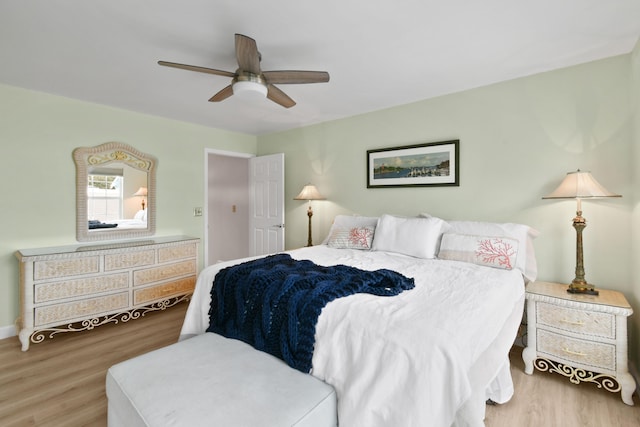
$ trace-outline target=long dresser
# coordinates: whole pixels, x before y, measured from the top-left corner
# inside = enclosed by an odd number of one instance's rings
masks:
[[[20,315],[16,323],[23,351],[28,350],[30,343],[38,343],[59,333],[90,330],[102,324],[124,322],[138,318],[150,311],[163,310],[189,298],[193,291],[197,275],[199,239],[185,236],[171,236],[104,244],[76,245],[18,250],[16,256],[20,262]]]

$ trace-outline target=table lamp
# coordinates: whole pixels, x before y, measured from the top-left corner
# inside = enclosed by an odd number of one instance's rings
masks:
[[[308,220],[308,247],[313,246],[312,241],[312,225],[311,221],[313,214],[311,203],[312,200],[325,200],[325,198],[320,194],[315,186],[311,184],[306,184],[301,191],[293,200],[307,200],[309,204],[307,212]]]
[[[609,191],[596,181],[590,172],[583,172],[578,169],[576,172],[569,172],[565,178],[553,192],[542,199],[577,199],[577,209],[576,216],[573,220],[573,226],[577,232],[575,277],[569,286],[566,292],[573,293],[577,293],[595,295],[599,295],[593,284],[586,283],[585,274],[583,259],[583,249],[582,232],[586,225],[586,219],[582,217],[581,199],[585,199],[609,197],[621,197],[621,195],[615,194]]]
[[[141,196],[142,198],[142,203],[141,201],[142,206],[142,210],[146,209],[145,208],[145,198],[147,195],[147,188],[145,187],[141,187],[132,195],[135,196]]]

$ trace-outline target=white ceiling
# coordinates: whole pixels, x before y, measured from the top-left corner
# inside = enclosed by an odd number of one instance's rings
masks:
[[[94,1],[80,0],[1,0],[0,5],[0,83],[227,130],[259,135],[369,112],[549,70],[630,52],[640,36],[640,0],[326,0],[313,2],[302,0],[125,0]],[[330,83],[278,86],[298,103],[291,110],[264,99],[250,101],[232,97],[220,103],[207,102],[211,96],[231,82],[229,78],[158,66],[158,59],[235,72],[234,32],[255,38],[262,56],[262,70],[293,69],[329,71]]]

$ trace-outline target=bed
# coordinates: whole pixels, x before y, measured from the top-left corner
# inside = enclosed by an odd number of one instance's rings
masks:
[[[532,241],[537,235],[536,231],[524,225],[463,221],[447,221],[427,215],[409,218],[384,215],[379,218],[346,216],[337,216],[327,238],[321,245],[287,251],[293,259],[310,261],[322,266],[343,264],[365,270],[389,269],[414,279],[415,287],[392,297],[379,297],[367,294],[356,294],[334,300],[325,306],[317,320],[311,375],[333,386],[338,396],[338,417],[340,426],[482,426],[486,399],[501,403],[508,401],[514,392],[509,369],[508,353],[516,336],[523,312],[525,283],[535,279],[536,267]],[[180,340],[204,333],[208,329],[212,286],[217,273],[224,268],[251,260],[247,259],[216,263],[201,272],[181,330]]]
[[[147,228],[147,210],[139,210],[132,219],[117,219],[105,222],[98,220],[89,220],[89,229],[94,229],[117,228],[118,230],[123,229],[142,229]]]

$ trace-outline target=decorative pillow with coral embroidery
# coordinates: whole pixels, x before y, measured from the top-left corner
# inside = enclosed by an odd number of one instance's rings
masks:
[[[349,229],[355,227],[371,227],[376,228],[378,221],[378,217],[368,217],[356,215],[336,215],[329,231],[322,244],[328,244],[329,239],[334,231],[342,229]]]
[[[484,236],[466,235],[451,233],[445,233],[442,237],[438,259],[454,260],[472,263],[480,265],[510,270],[516,266],[516,262],[518,250],[518,240],[506,237]]]
[[[337,229],[332,232],[327,243],[329,247],[344,249],[359,249],[370,250],[374,234],[375,227],[369,226],[364,226],[362,227],[356,227],[341,229]]]

